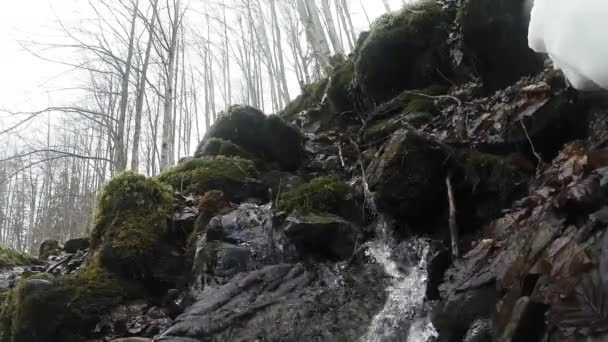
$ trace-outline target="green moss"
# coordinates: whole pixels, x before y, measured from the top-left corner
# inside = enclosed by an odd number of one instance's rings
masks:
[[[450,67],[449,54],[447,43],[448,33],[451,22],[448,15],[435,0],[424,0],[409,6],[401,11],[387,14],[376,20],[373,24],[369,35],[362,41],[356,61],[356,78],[365,94],[375,103],[382,103],[394,97],[402,90],[421,88],[443,80],[439,73],[449,74]]]
[[[201,141],[194,155],[195,158],[200,158],[220,155],[230,157],[235,156],[247,159],[252,159],[252,155],[246,151],[238,145],[228,140],[217,138],[210,138],[210,139]]]
[[[39,258],[45,260],[52,255],[56,255],[60,254],[62,249],[58,241],[52,239],[48,239],[43,241],[39,247]]]
[[[212,218],[219,214],[222,210],[228,206],[228,204],[222,192],[217,190],[205,193],[199,205],[199,216],[195,222],[193,231],[191,234],[189,239],[191,243],[204,232],[207,225]]]
[[[321,80],[304,86],[300,95],[286,106],[278,115],[290,122],[295,121],[300,113],[305,110],[313,108],[319,105],[324,95],[329,79],[326,78]]]
[[[108,314],[111,309],[129,298],[136,298],[143,293],[140,288],[119,278],[100,267],[98,262],[93,262],[79,272],[59,278],[52,278],[48,274],[40,273],[20,280],[7,297],[0,315],[5,341],[12,342],[40,342],[53,341],[76,342],[85,340],[86,335],[102,315]]]
[[[346,60],[336,65],[332,73],[331,79],[328,90],[328,97],[331,108],[332,114],[339,114],[353,109],[353,102],[350,96],[350,90],[354,75],[354,63],[350,60]]]
[[[201,144],[205,144],[212,138],[228,140],[239,146],[258,159],[270,163],[277,163],[282,169],[295,170],[300,166],[304,155],[303,143],[304,138],[298,129],[294,127],[277,115],[267,116],[257,109],[249,106],[232,106],[222,114],[206,134]]]
[[[406,112],[412,113],[419,112],[431,112],[435,109],[434,104],[432,99],[424,98],[420,98],[418,99],[414,99],[408,102],[408,103],[405,108]]]
[[[37,259],[8,247],[0,246],[0,268],[18,266],[22,266],[34,263]]]
[[[473,193],[479,191],[495,193],[501,196],[509,196],[517,183],[521,183],[521,174],[509,160],[503,157],[476,152],[465,152],[460,161],[464,178],[464,183],[471,189]]]
[[[284,211],[289,212],[296,210],[301,210],[305,212],[313,212],[317,211],[332,212],[336,212],[340,204],[344,199],[349,190],[349,186],[344,182],[337,178],[333,177],[319,177],[297,187],[292,190],[281,195],[279,203],[279,208]]]
[[[207,158],[193,159],[162,172],[158,179],[162,182],[171,185],[176,191],[188,193],[204,193],[211,190],[223,190],[222,183],[241,180],[245,178],[256,178],[258,173],[253,162],[249,160],[238,157],[231,157],[217,156]]]
[[[162,238],[163,229],[171,212],[173,199],[171,189],[157,180],[130,172],[122,172],[105,184],[98,197],[95,215],[95,224],[91,238],[91,248],[94,253],[98,254],[102,265],[111,270],[133,278],[141,278],[150,273],[154,267],[155,255]]]

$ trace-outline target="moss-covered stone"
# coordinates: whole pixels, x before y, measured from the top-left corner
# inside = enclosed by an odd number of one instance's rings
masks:
[[[170,188],[157,180],[130,172],[123,172],[105,184],[98,197],[95,218],[95,224],[91,238],[91,245],[94,252],[99,254],[101,265],[113,271],[131,278],[140,278],[148,276],[154,268],[157,257],[158,248],[162,240],[163,231],[172,209],[173,196]]]
[[[233,106],[223,113],[209,130],[200,144],[204,146],[212,138],[228,140],[240,146],[249,153],[266,162],[277,162],[281,168],[290,170],[297,169],[301,164],[304,154],[302,134],[295,128],[276,115],[267,116],[259,110],[249,106]]]
[[[450,69],[449,52],[447,45],[448,32],[450,21],[447,14],[435,0],[423,0],[400,11],[384,15],[373,23],[370,33],[362,42],[358,50],[355,67],[356,78],[364,92],[374,103],[381,103],[392,98],[404,89],[419,89],[434,83],[441,82],[442,78],[438,73],[449,74]]]
[[[206,193],[201,200],[199,206],[199,215],[194,225],[194,229],[189,240],[192,242],[203,233],[207,225],[212,218],[221,213],[222,210],[228,207],[228,203],[224,197],[223,192],[215,190]]]
[[[167,170],[161,173],[157,178],[162,182],[171,185],[175,191],[186,193],[192,193],[203,194],[211,190],[221,190],[231,200],[238,201],[256,195],[258,184],[253,180],[258,177],[258,172],[253,162],[249,160],[238,157],[234,157],[217,156],[197,159],[192,159]]]
[[[350,89],[354,78],[354,64],[350,59],[345,61],[343,57],[336,64],[332,73],[327,93],[331,111],[335,115],[348,111],[353,110],[353,101],[351,97]]]
[[[44,342],[51,341],[78,342],[86,340],[86,336],[102,315],[106,314],[114,307],[128,298],[135,298],[143,294],[140,288],[132,283],[121,279],[115,275],[103,269],[97,262],[93,262],[79,272],[55,279],[51,275],[44,273],[39,273],[20,280],[15,288],[9,292],[0,314],[0,321],[2,325],[3,340],[9,342]]]
[[[252,159],[252,155],[244,150],[243,148],[236,144],[230,141],[218,138],[212,138],[202,141],[199,145],[194,155],[195,158],[200,158],[220,155],[229,157],[234,156],[241,157],[247,159]]]
[[[39,253],[38,257],[43,260],[45,260],[49,257],[53,255],[58,255],[61,253],[62,249],[58,241],[52,239],[48,239],[43,241],[39,247]]]
[[[29,265],[37,261],[38,260],[26,254],[5,246],[0,246],[0,268]]]
[[[502,209],[506,208],[516,199],[526,193],[527,185],[526,178],[508,158],[474,151],[462,150],[455,154],[454,181],[459,198],[458,202],[459,210],[469,216],[464,218],[467,222],[482,224],[499,215]]]
[[[325,78],[321,80],[304,86],[300,95],[286,106],[278,115],[289,122],[294,122],[302,111],[316,107],[320,104],[325,93],[325,90],[330,79]]]
[[[281,195],[279,203],[279,208],[284,211],[291,212],[295,210],[299,210],[303,212],[325,212],[336,213],[349,191],[349,186],[341,180],[335,177],[319,177],[297,187]]]

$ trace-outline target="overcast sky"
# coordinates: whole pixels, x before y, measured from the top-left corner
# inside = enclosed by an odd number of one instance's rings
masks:
[[[64,90],[79,86],[79,81],[74,74],[69,72],[69,67],[41,60],[23,49],[19,42],[30,40],[41,42],[55,42],[61,40],[58,28],[57,18],[61,19],[68,26],[76,25],[84,16],[82,8],[86,8],[88,0],[1,0],[0,8],[0,109],[7,109],[15,111],[27,111],[40,109],[53,105],[61,105],[69,95],[69,91]],[[350,0],[356,27],[360,29],[367,29],[367,21],[361,9],[360,3],[364,4],[367,11],[372,20],[384,12],[384,7],[381,0]],[[400,7],[401,0],[391,0],[392,7],[396,9]],[[60,51],[53,53],[44,55],[61,59]]]

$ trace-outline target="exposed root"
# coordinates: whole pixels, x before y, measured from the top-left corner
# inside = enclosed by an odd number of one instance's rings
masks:
[[[446,183],[448,196],[449,208],[449,226],[451,238],[451,247],[452,253],[455,258],[459,258],[460,254],[458,242],[459,241],[458,228],[456,220],[456,209],[453,191],[450,177],[449,173],[446,178]]]

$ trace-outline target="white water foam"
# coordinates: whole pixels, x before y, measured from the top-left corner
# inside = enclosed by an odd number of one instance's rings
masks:
[[[376,215],[376,227],[377,239],[369,244],[366,253],[385,269],[386,274],[390,276],[391,282],[387,289],[387,300],[382,310],[374,317],[366,335],[362,338],[360,342],[429,342],[438,336],[436,331],[424,309],[424,301],[426,292],[427,276],[427,256],[430,247],[427,242],[415,238],[399,247],[408,249],[408,254],[414,256],[416,261],[410,265],[404,267],[396,262],[393,254],[395,243],[389,231],[389,224],[383,215],[377,212],[373,195],[367,192],[366,200],[368,208]]]

